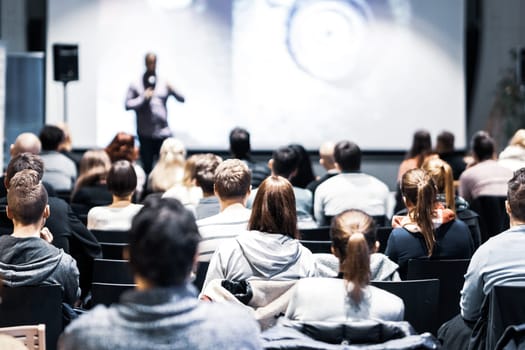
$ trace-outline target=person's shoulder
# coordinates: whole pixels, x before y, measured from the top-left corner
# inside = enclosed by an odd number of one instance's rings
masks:
[[[233,328],[239,333],[252,333],[252,335],[258,335],[259,331],[259,327],[252,311],[247,307],[230,303],[223,303],[201,302],[198,307],[201,308],[206,317],[206,322],[214,327],[218,329],[224,329],[225,333],[219,332],[226,338]],[[225,331],[230,329],[230,332]]]
[[[64,331],[59,342],[63,347],[65,349],[79,348],[81,343],[83,348],[91,349],[90,345],[95,337],[100,338],[114,333],[115,329],[111,323],[110,318],[110,309],[102,305],[98,305],[93,309],[82,315],[71,323]]]

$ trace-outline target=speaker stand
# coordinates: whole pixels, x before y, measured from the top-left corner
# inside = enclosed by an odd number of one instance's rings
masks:
[[[63,81],[63,122],[66,126],[68,121],[67,104],[67,85],[68,81]]]

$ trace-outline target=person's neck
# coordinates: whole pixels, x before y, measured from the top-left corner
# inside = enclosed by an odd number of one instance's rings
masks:
[[[244,208],[246,205],[246,201],[244,197],[242,198],[240,198],[236,197],[238,198],[224,199],[219,198],[220,208],[221,213],[223,211],[227,208],[233,205],[238,204],[242,205]]]
[[[131,195],[124,197],[119,197],[114,195],[113,197],[112,204],[108,206],[114,208],[122,208],[127,206],[132,203],[131,202],[132,195]]]
[[[40,237],[40,231],[41,227],[40,223],[33,224],[29,225],[23,225],[19,223],[13,222],[13,227],[14,225],[12,236],[20,238],[36,237]]]
[[[511,229],[513,227],[525,225],[525,221],[518,220],[514,218],[511,215],[509,222],[510,220],[510,225]]]

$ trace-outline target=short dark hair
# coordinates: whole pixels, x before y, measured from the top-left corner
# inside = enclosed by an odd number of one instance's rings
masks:
[[[338,142],[335,146],[334,151],[334,156],[335,160],[339,165],[342,171],[356,171],[360,170],[361,164],[361,151],[358,145],[348,140]]]
[[[40,180],[39,175],[35,170],[26,169],[18,172],[11,178],[9,189],[7,196],[7,202],[9,211],[15,220],[24,225],[36,224],[42,217],[43,213],[48,201],[47,191]]]
[[[204,154],[199,154],[196,160],[195,165],[195,176],[196,184],[202,189],[203,193],[208,194],[213,194],[214,190],[214,177],[215,171],[219,165],[222,161],[222,158],[214,154],[210,153]]]
[[[455,135],[448,131],[442,131],[437,137],[436,148],[436,152],[439,153],[449,153],[454,151],[454,149]]]
[[[10,182],[14,175],[19,172],[23,170],[28,169],[34,170],[38,174],[39,180],[41,180],[44,172],[44,164],[42,158],[39,156],[31,153],[22,153],[15,156],[11,159],[7,167],[5,180],[7,186],[9,187]]]
[[[63,130],[56,126],[50,125],[45,125],[41,130],[39,136],[42,146],[42,150],[47,151],[53,150],[57,150],[60,144],[64,141],[65,135]]]
[[[251,181],[251,172],[247,165],[242,161],[238,159],[230,159],[221,163],[216,169],[214,177],[214,188],[218,195],[222,199],[228,199],[242,197],[246,196],[246,195],[250,189]]]
[[[131,228],[129,232],[129,246],[130,264],[134,272],[156,286],[165,287],[180,285],[186,282],[192,270],[194,259],[200,239],[200,235],[193,215],[177,200],[173,198],[164,198],[154,197],[149,200],[133,219]]]
[[[288,179],[293,172],[298,169],[300,159],[300,155],[293,147],[287,146],[282,146],[275,150],[272,155],[273,162],[272,169],[274,175],[281,176]]]
[[[235,158],[242,159],[249,159],[251,150],[250,141],[250,133],[245,129],[238,127],[232,129],[229,136],[230,150],[232,154]]]
[[[492,158],[495,150],[495,146],[494,141],[488,133],[484,131],[479,131],[474,134],[472,138],[471,143],[472,150],[474,154],[479,161],[483,161]]]
[[[110,192],[118,197],[125,197],[131,194],[136,190],[137,182],[137,178],[136,173],[133,166],[129,161],[125,160],[119,160],[112,165],[107,176],[107,187]]]
[[[511,211],[511,215],[515,218],[525,223],[525,167],[515,171],[513,176],[508,182],[508,187],[507,198]]]

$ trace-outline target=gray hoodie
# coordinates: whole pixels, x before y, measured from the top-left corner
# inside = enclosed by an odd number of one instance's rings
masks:
[[[398,265],[392,261],[385,255],[381,253],[374,253],[370,255],[370,264],[371,280],[380,281],[401,281],[397,271]],[[318,268],[318,275],[321,277],[334,277],[338,276],[340,263],[338,258],[331,254],[314,254]]]
[[[64,293],[64,303],[73,304],[77,299],[80,294],[79,283],[79,273],[74,259],[70,256],[42,239],[38,237],[34,237],[20,238],[9,235],[0,236],[0,274],[6,286],[11,287],[15,287],[48,284],[57,284],[61,285]]]

